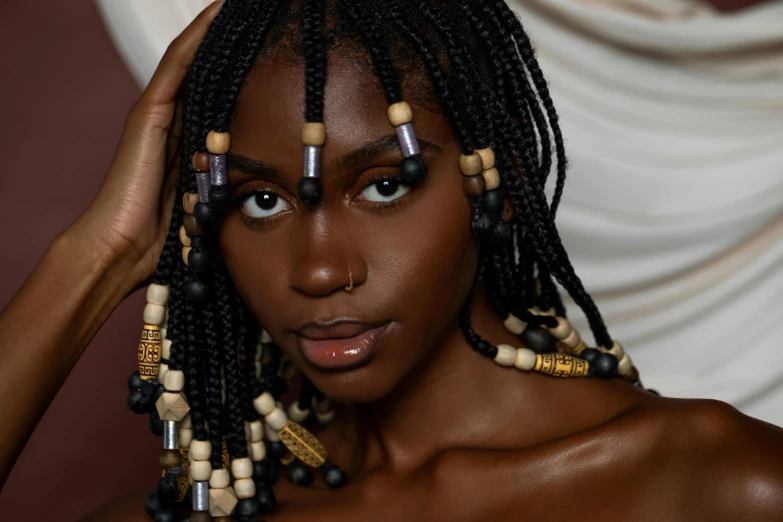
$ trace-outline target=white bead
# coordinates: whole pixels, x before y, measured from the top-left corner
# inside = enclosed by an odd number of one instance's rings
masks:
[[[575,328],[573,328],[572,331],[567,338],[563,339],[562,342],[568,346],[573,349],[577,347],[581,341],[581,337],[578,330]]]
[[[527,326],[527,324],[520,319],[513,315],[509,315],[509,317],[505,320],[504,324],[507,330],[516,335],[520,335],[524,331]]]
[[[169,371],[169,367],[166,363],[161,363],[159,366],[157,378],[160,383],[162,383],[165,378],[165,374]]]
[[[192,418],[190,414],[188,414],[182,419],[180,423],[180,427],[183,428],[192,429]]]
[[[162,341],[162,351],[161,355],[162,359],[166,359],[166,360],[170,359],[171,353],[172,341],[167,339],[166,339]]]
[[[203,460],[195,461],[190,463],[189,469],[189,473],[190,477],[193,481],[209,481],[212,471],[211,463],[207,460]]]
[[[261,421],[254,421],[252,422],[245,422],[245,428],[246,438],[248,442],[257,442],[263,440],[263,425]]]
[[[241,459],[236,459],[231,462],[231,470],[232,474],[235,479],[245,479],[253,477],[253,465],[251,459],[247,458],[239,458]]]
[[[161,327],[160,330],[161,340],[167,340],[167,328],[163,327]]]
[[[538,306],[534,306],[528,309],[528,311],[533,315],[541,315],[542,313],[539,307]]]
[[[253,402],[255,408],[258,413],[264,416],[268,415],[275,409],[276,405],[275,401],[271,394],[265,391],[263,394],[255,398]]]
[[[550,333],[556,338],[560,340],[566,339],[571,333],[573,329],[571,325],[568,320],[562,317],[555,317],[558,323],[557,327],[550,329]]]
[[[536,361],[536,353],[529,349],[525,348],[521,348],[517,350],[514,366],[518,369],[525,371],[531,371],[535,367]]]
[[[494,360],[498,364],[505,367],[509,367],[514,366],[516,358],[516,350],[513,346],[502,344],[497,346],[498,352]]]
[[[177,370],[170,370],[165,373],[163,384],[166,391],[173,392],[179,392],[183,390],[184,386],[185,379],[184,372]]]
[[[278,432],[270,427],[269,425],[265,425],[265,438],[271,442],[279,442],[280,438]]]
[[[151,325],[160,326],[163,324],[163,320],[165,316],[165,309],[163,306],[154,304],[147,304],[144,309],[143,315],[143,319],[145,323]]]
[[[212,470],[212,472],[209,481],[210,489],[222,489],[227,488],[230,484],[230,475],[227,469],[223,469]]]
[[[193,458],[194,461],[206,461],[210,459],[212,451],[211,443],[208,441],[193,440],[191,444],[190,449],[189,455]],[[202,480],[208,480],[208,476],[206,479],[199,479]]]
[[[335,416],[335,412],[333,411],[322,413],[316,413],[316,417],[318,421],[321,425],[327,425],[332,422]]]
[[[622,359],[625,354],[624,348],[618,341],[614,341],[612,348],[606,352],[614,356],[619,360]]]
[[[282,430],[288,422],[288,419],[284,411],[277,406],[272,412],[265,416],[265,421],[268,426],[277,431]]]
[[[146,297],[148,303],[161,306],[165,306],[167,304],[169,296],[169,287],[155,284],[152,284],[148,287]]]
[[[317,413],[327,413],[333,410],[333,406],[331,401],[329,398],[325,398],[321,401],[316,401],[314,408]]]
[[[262,330],[261,333],[260,342],[264,344],[272,343],[272,339],[270,335],[268,334],[266,330]]]
[[[618,372],[620,376],[626,376],[631,374],[633,369],[633,364],[630,358],[626,353],[620,360],[618,364]]]
[[[193,434],[192,429],[186,428],[180,428],[178,435],[179,435],[179,444],[180,448],[186,449],[190,447],[193,439]]]
[[[233,488],[238,499],[246,499],[255,497],[256,491],[255,482],[250,478],[243,478],[245,479],[235,480]]]
[[[289,405],[288,411],[288,415],[290,419],[297,423],[301,423],[305,421],[309,415],[310,411],[308,410],[303,411],[299,407],[298,402],[294,402]]]
[[[254,442],[249,444],[248,448],[251,460],[255,462],[263,460],[266,458],[266,445],[262,442]]]

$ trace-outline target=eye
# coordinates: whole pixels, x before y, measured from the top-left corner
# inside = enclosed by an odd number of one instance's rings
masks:
[[[368,201],[380,203],[389,202],[396,200],[408,193],[411,187],[395,179],[386,178],[377,181],[367,186],[361,193],[361,198]]]
[[[240,206],[242,211],[247,215],[253,218],[266,218],[271,217],[289,208],[288,203],[273,192],[269,191],[263,191],[252,194],[243,200]]]

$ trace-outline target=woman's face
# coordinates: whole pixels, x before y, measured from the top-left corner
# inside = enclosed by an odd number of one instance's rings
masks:
[[[387,118],[387,104],[376,79],[354,62],[350,53],[334,52],[330,56],[325,102],[326,143],[322,157],[323,203],[313,209],[297,200],[297,184],[303,173],[304,68],[289,60],[265,59],[253,69],[240,95],[233,124],[230,180],[236,200],[220,232],[220,244],[233,281],[252,311],[287,356],[326,394],[344,402],[371,402],[391,392],[457,324],[458,312],[468,296],[476,269],[479,247],[470,230],[470,207],[463,191],[458,162],[461,152],[444,117],[413,105],[415,128],[430,175],[421,185],[412,188],[399,183],[398,166],[402,158],[394,130]],[[351,292],[344,290],[351,277],[355,284]]]

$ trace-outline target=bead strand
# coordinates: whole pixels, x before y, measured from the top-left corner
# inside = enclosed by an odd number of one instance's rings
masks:
[[[413,114],[412,109],[406,101],[391,104],[388,109],[388,117],[390,122],[395,128],[401,150],[404,158],[400,165],[400,171],[402,179],[405,183],[412,184],[422,181],[425,177],[427,172],[426,165],[421,156],[419,143],[412,124],[413,118]]]

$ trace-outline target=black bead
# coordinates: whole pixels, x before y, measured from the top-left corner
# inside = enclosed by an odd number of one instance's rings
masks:
[[[157,493],[151,493],[147,498],[144,507],[145,511],[150,517],[154,517],[156,512],[160,509],[161,505],[156,494]]]
[[[286,455],[287,449],[283,442],[276,441],[278,442],[266,441],[267,450],[267,454],[269,458],[280,461],[278,460],[282,459]]]
[[[586,348],[580,355],[581,358],[587,361],[592,365],[595,361],[601,354],[599,350],[592,348]]]
[[[174,502],[178,492],[177,478],[177,474],[168,472],[158,481],[157,490],[157,496],[163,505]]]
[[[617,358],[610,354],[606,353],[601,353],[592,364],[598,376],[605,379],[611,378],[615,376],[618,368],[618,362]]]
[[[313,206],[318,204],[321,200],[322,196],[322,184],[320,178],[304,177],[300,179],[298,186],[298,191],[299,197],[305,204]]]
[[[237,505],[233,516],[240,521],[254,521],[260,512],[260,506],[258,500],[255,498],[250,498],[246,499],[240,499]]]
[[[347,481],[347,477],[344,471],[338,466],[327,462],[327,463],[322,466],[323,476],[324,480],[329,487],[333,489],[337,489],[346,485]]]
[[[426,177],[427,171],[426,165],[420,154],[417,154],[403,159],[400,165],[400,173],[403,181],[408,184],[414,184],[422,181]]]
[[[191,245],[190,245],[193,250],[199,249],[203,249],[207,248],[207,240],[206,236],[199,236],[191,238]]]
[[[272,487],[277,481],[278,477],[278,464],[271,460],[266,459],[264,460],[254,462],[254,479],[257,484],[264,484]]]
[[[490,233],[496,221],[496,217],[489,213],[485,212],[481,212],[478,217],[476,224],[477,232],[480,234],[485,235]]]
[[[130,377],[128,381],[128,386],[129,390],[134,390],[139,389],[143,386],[145,381],[141,379],[140,375],[138,371],[135,371]]]
[[[173,510],[169,508],[160,508],[154,516],[154,522],[175,522],[176,518]]]
[[[202,281],[196,279],[185,284],[184,290],[188,301],[195,305],[201,304],[205,302],[209,294],[209,287]]]
[[[212,186],[209,192],[209,200],[210,204],[214,204],[220,206],[224,206],[230,202],[231,198],[231,192],[229,186],[225,185],[215,185],[217,186]]]
[[[154,393],[154,401],[156,402],[165,391],[165,387],[161,384],[159,384],[152,390]]]
[[[209,205],[201,202],[195,204],[194,213],[197,223],[203,226],[209,224],[212,220],[212,211]]]
[[[210,260],[209,252],[207,250],[197,249],[192,249],[188,256],[188,266],[197,273],[202,273],[209,270]]]
[[[127,397],[126,402],[131,411],[137,414],[145,414],[149,412],[152,405],[152,397],[148,394],[144,394],[139,388],[134,390],[130,391]]]
[[[511,229],[508,223],[502,220],[495,222],[493,230],[493,239],[499,243],[504,243],[508,242],[511,236]]]
[[[159,436],[163,435],[164,428],[164,424],[155,408],[152,408],[148,424],[150,430],[154,435]]]
[[[262,513],[271,513],[276,508],[276,497],[271,487],[264,484],[256,484],[256,499],[259,505],[259,511]]]
[[[295,484],[302,487],[307,487],[311,485],[313,481],[313,474],[305,465],[297,461],[295,461],[285,466],[288,473],[289,480]]]
[[[500,215],[504,208],[504,197],[500,189],[494,189],[485,192],[483,196],[484,208],[487,212]]]
[[[539,354],[550,353],[557,349],[557,340],[546,329],[533,325],[528,325],[519,337],[525,347],[530,349]]]

